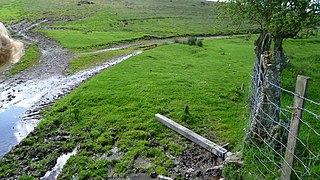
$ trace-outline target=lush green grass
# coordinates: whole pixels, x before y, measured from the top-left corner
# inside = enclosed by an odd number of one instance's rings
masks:
[[[73,59],[69,64],[70,64],[70,70],[72,74],[81,70],[87,69],[96,65],[98,65],[102,63],[117,57],[133,52],[136,49],[134,48],[129,48],[127,49],[115,50],[99,53],[88,54],[82,55],[78,57]]]
[[[17,148],[15,155],[9,154],[7,158],[0,161],[7,163],[1,165],[0,175],[19,169],[17,155],[26,155],[32,148],[49,149],[56,149],[53,153],[45,154],[40,159],[27,162],[26,166],[36,167],[44,172],[51,162],[57,158],[61,152],[70,151],[77,146],[79,151],[77,155],[72,157],[64,169],[64,177],[70,177],[77,172],[79,178],[96,177],[106,178],[110,173],[107,169],[113,169],[115,173],[120,174],[134,171],[133,161],[136,157],[141,156],[148,158],[153,164],[149,171],[154,170],[162,174],[166,174],[166,169],[172,167],[172,161],[166,157],[165,152],[177,156],[184,149],[183,145],[187,141],[155,120],[153,116],[157,113],[161,113],[218,143],[231,142],[231,151],[235,152],[241,149],[242,145],[243,129],[249,114],[247,104],[247,93],[240,90],[241,84],[249,85],[249,75],[252,65],[252,41],[246,41],[241,38],[205,40],[203,47],[178,44],[162,46],[144,53],[115,66],[93,78],[62,100],[58,101],[52,109],[46,113],[45,118],[32,136],[26,139],[21,147]],[[309,98],[319,102],[317,94],[319,85],[319,55],[317,51],[319,44],[319,36],[308,39],[298,40],[289,40],[285,42],[286,53],[291,60],[283,75],[283,87],[293,91],[297,74],[306,75],[312,77],[309,88]],[[234,178],[259,179],[261,175],[256,168],[262,169],[263,173],[268,174],[256,160],[251,151],[245,151],[245,164],[243,168],[230,175]],[[110,149],[116,145],[124,155],[121,159],[109,161],[97,157],[105,153],[111,154]],[[44,140],[57,135],[61,130],[71,136],[70,141],[53,141],[49,143]],[[318,137],[309,133],[308,147],[314,152],[319,152]],[[317,120],[306,113],[304,117],[315,129],[319,129]],[[292,96],[284,93],[282,99],[283,106],[292,105]],[[319,161],[312,161],[312,173],[317,175],[319,171]],[[319,107],[307,103],[305,107],[319,113]],[[309,132],[305,132],[306,127],[301,126],[301,137],[304,141]],[[299,157],[306,155],[300,144],[298,148]],[[184,109],[187,104],[190,110],[189,114],[185,113]],[[279,170],[266,163],[278,174]],[[279,160],[279,158],[270,154],[271,159]],[[87,61],[78,61],[79,66]],[[267,153],[269,149],[259,149]]]
[[[57,20],[63,18],[78,18],[82,17],[89,16],[96,12],[95,10],[90,11],[86,6],[77,6],[77,1],[50,0],[27,0],[29,1],[21,0],[0,0],[0,9],[1,13],[0,17],[0,21],[8,23],[17,22],[21,20],[26,18],[34,21],[41,18],[48,18]]]
[[[202,33],[210,33],[214,30],[215,24],[215,15],[212,11],[213,8],[212,3],[202,3],[198,0],[178,0],[170,2],[166,1],[145,0],[127,1],[122,0],[118,1],[112,0],[107,3],[100,1],[96,1],[96,5],[92,5],[87,8],[89,11],[96,10],[99,12],[88,18],[73,22],[59,23],[55,26],[81,30],[100,31],[116,31],[129,32],[148,33],[155,36],[163,36],[183,34]]]
[[[64,113],[58,113],[61,118],[62,123],[67,122],[74,118],[74,111],[79,111],[79,122],[70,127],[71,134],[78,134],[85,126],[88,130],[80,135],[83,138],[90,136],[85,143],[80,142],[82,148],[77,156],[73,157],[67,167],[76,167],[76,170],[65,168],[65,173],[69,176],[77,172],[84,176],[92,177],[100,175],[84,168],[90,164],[89,169],[111,167],[110,162],[102,159],[98,160],[92,159],[93,154],[103,153],[103,149],[118,146],[125,154],[122,160],[114,162],[115,171],[119,173],[131,170],[133,159],[138,156],[148,157],[154,164],[154,168],[160,173],[165,173],[166,168],[171,167],[172,163],[164,155],[165,151],[177,156],[185,142],[180,140],[179,136],[165,127],[154,118],[154,114],[161,113],[194,130],[199,133],[208,137],[214,141],[223,142],[231,142],[234,150],[240,149],[243,132],[247,117],[246,97],[240,89],[242,83],[248,83],[247,72],[250,68],[251,62],[246,59],[250,51],[244,49],[242,45],[247,43],[240,39],[235,40],[228,40],[206,41],[204,48],[181,45],[170,45],[160,47],[133,58],[126,62],[120,64],[91,80],[65,99],[59,102],[47,118],[52,121],[57,118],[56,113],[63,109]],[[185,114],[183,110],[187,103],[190,108],[190,114]],[[241,48],[245,51],[241,53],[236,53],[235,49]],[[225,55],[221,54],[221,49],[225,50]],[[102,177],[107,173],[102,171]],[[158,145],[154,146],[155,141]]]
[[[16,6],[16,0],[1,0],[0,3],[0,13],[1,11],[0,20],[1,22],[5,22],[9,23],[21,20],[22,19],[21,15],[21,11],[20,7],[22,6]]]
[[[154,170],[162,174],[166,174],[166,169],[172,167],[173,161],[167,158],[165,153],[169,153],[177,157],[184,148],[185,139],[170,130],[154,118],[155,113],[160,113],[180,123],[215,142],[221,143],[230,142],[231,151],[237,151],[241,149],[245,126],[248,118],[247,95],[241,89],[242,82],[246,88],[249,84],[249,74],[252,64],[251,43],[241,38],[205,40],[202,47],[178,44],[164,45],[146,52],[114,66],[85,83],[65,98],[57,102],[54,107],[45,114],[45,120],[41,122],[34,134],[26,139],[27,143],[16,150],[16,154],[24,154],[30,152],[30,145],[35,146],[39,149],[56,147],[53,153],[48,154],[37,160],[29,160],[25,166],[35,167],[44,170],[57,154],[62,151],[56,144],[58,143],[67,149],[78,145],[78,154],[70,159],[63,171],[64,177],[70,177],[77,172],[79,179],[90,177],[100,177],[105,178],[110,174],[107,169],[114,169],[114,173],[120,174],[133,171],[133,161],[138,155],[151,159],[152,165],[148,170]],[[108,161],[98,157],[105,153],[110,154],[110,149],[115,145],[123,152],[123,157],[119,160]],[[12,171],[18,162],[9,154],[5,165],[1,163],[0,174]],[[56,135],[62,131],[66,131],[71,137],[71,141],[53,141],[49,143],[44,140]],[[184,113],[185,105],[189,105],[189,113]]]
[[[40,53],[39,48],[37,45],[31,45],[26,51],[20,62],[19,61],[16,65],[15,63],[11,69],[10,67],[10,70],[6,72],[6,76],[10,76],[22,71],[23,71],[29,68],[35,64],[38,63],[40,57]]]
[[[46,114],[46,118],[32,136],[28,137],[16,151],[16,155],[9,154],[7,159],[1,159],[0,178],[6,172],[23,171],[19,163],[23,161],[29,168],[45,172],[60,154],[79,146],[79,153],[70,159],[64,171],[64,177],[69,177],[78,172],[79,178],[98,177],[106,178],[109,169],[114,169],[115,173],[133,172],[133,159],[140,155],[149,158],[153,164],[151,168],[162,174],[166,174],[166,169],[171,167],[173,162],[166,157],[165,153],[177,155],[182,151],[185,140],[166,128],[152,117],[156,113],[161,113],[205,136],[220,143],[231,142],[231,151],[241,150],[243,131],[248,117],[247,92],[240,91],[241,83],[248,87],[253,57],[251,42],[237,38],[225,40],[205,40],[203,48],[178,44],[159,47],[122,63],[93,78],[74,92],[59,102]],[[244,32],[255,27],[231,25],[227,19],[218,25],[215,20],[216,15],[212,3],[195,0],[175,0],[171,2],[162,0],[137,0],[133,1],[119,0],[96,0],[94,5],[77,6],[77,1],[47,0],[8,0],[0,2],[0,20],[9,23],[15,22],[27,18],[33,21],[42,18],[57,20],[70,17],[73,21],[54,23],[49,26],[65,29],[63,30],[40,30],[73,51],[86,51],[100,48],[121,42],[152,36],[161,38],[171,36],[224,34]],[[289,40],[285,42],[285,51],[292,61],[284,72],[282,87],[293,91],[297,74],[307,75],[312,78],[309,88],[309,98],[319,102],[318,90],[320,79],[319,64],[319,36],[305,40]],[[83,69],[117,55],[118,51],[80,57],[71,63],[72,71]],[[259,165],[252,154],[246,151],[244,168],[234,176],[255,179],[261,178],[255,167]],[[300,136],[312,151],[319,152],[318,137],[302,124]],[[116,145],[124,154],[121,160],[108,161],[96,157],[105,153],[110,154],[110,149]],[[41,158],[25,161],[17,159],[17,154],[22,157],[36,149]],[[61,140],[48,142],[47,138],[60,136],[61,131],[71,136],[70,141]],[[284,93],[282,97],[282,107],[292,106],[292,96]],[[305,113],[304,117],[316,129],[320,129],[319,121]],[[313,161],[313,174],[319,174],[319,161]],[[314,112],[320,112],[318,107],[307,102],[306,107]],[[298,155],[305,156],[304,148],[298,144]],[[187,104],[190,108],[190,114],[184,113],[184,108]],[[45,149],[55,149],[49,153]],[[262,150],[268,153],[268,148]],[[277,168],[272,168],[277,174]],[[268,175],[268,170],[262,172]]]
[[[119,42],[124,41],[128,41],[133,39],[137,39],[144,36],[143,34],[122,32],[93,32],[71,31],[57,30],[54,30],[50,31],[40,31],[43,32],[49,32],[49,36],[53,38],[58,40],[64,47],[71,49],[75,52],[78,51],[88,51],[92,49],[96,49],[104,47],[109,45],[121,43]]]
[[[171,36],[200,35],[208,35],[225,34],[245,32],[252,27],[242,25],[240,26],[229,24],[227,20],[216,24],[216,15],[213,11],[213,3],[206,3],[196,0],[178,0],[170,2],[164,1],[142,0],[128,2],[120,1],[109,3],[98,2],[97,5],[90,6],[90,10],[98,7],[102,8],[97,13],[88,18],[77,21],[57,23],[53,26],[57,27],[71,29],[66,32],[71,33],[75,30],[87,32],[103,32],[107,35],[111,32],[120,32],[128,35],[133,34],[133,35],[137,34],[141,38],[144,36],[149,36],[161,38]],[[57,36],[58,33],[54,31],[44,31],[50,36],[61,41],[63,46],[69,47],[68,43],[72,43],[72,36],[63,36],[63,38]],[[125,38],[116,36],[112,41],[129,40]],[[86,33],[82,35],[89,39],[95,35],[95,34]],[[100,44],[108,44],[110,41],[105,41]],[[102,11],[103,8],[108,9],[108,11]],[[136,36],[132,36],[131,40],[137,37]],[[108,36],[112,37],[112,33]]]
[[[10,23],[26,18],[34,21],[41,18],[48,18],[51,20],[60,20],[64,18],[71,18],[73,21],[50,23],[51,27],[61,28],[64,30],[41,30],[58,41],[65,47],[69,48],[75,51],[84,51],[101,48],[101,46],[105,46],[119,42],[131,40],[132,41],[139,38],[150,37],[159,37],[195,35],[209,35],[228,34],[246,32],[251,29],[253,29],[252,25],[245,24],[241,25],[231,24],[228,20],[224,20],[219,23],[216,22],[216,14],[214,10],[214,3],[200,0],[176,0],[172,1],[160,0],[132,0],[128,1],[124,0],[112,0],[108,1],[100,0],[94,0],[95,4],[78,6],[76,1],[48,0],[31,0],[27,2],[20,0],[11,0],[5,4],[12,9],[0,8],[6,12],[0,15],[0,20]]]
[[[295,87],[296,79],[298,75],[302,75],[307,76],[311,78],[308,87],[308,92],[307,97],[312,100],[316,102],[320,102],[319,90],[320,84],[320,36],[316,37],[312,37],[307,39],[288,40],[285,47],[291,59],[290,64],[284,72],[283,77],[283,81],[282,86],[294,92]],[[320,179],[320,159],[307,159],[307,157],[312,157],[310,153],[307,151],[305,146],[310,149],[315,155],[319,155],[320,151],[319,141],[320,137],[313,132],[305,123],[301,123],[299,138],[301,138],[305,144],[304,145],[299,142],[298,141],[297,152],[298,157],[305,157],[303,158],[304,163],[310,167],[313,179]],[[309,124],[313,128],[318,132],[320,131],[320,124],[318,119],[312,115],[305,111],[303,115],[303,120]],[[282,98],[283,106],[293,106],[293,96],[288,94],[289,93],[284,93]],[[305,108],[313,112],[318,115],[320,115],[320,106],[306,101]],[[303,171],[302,164],[297,162],[295,165],[296,168]]]

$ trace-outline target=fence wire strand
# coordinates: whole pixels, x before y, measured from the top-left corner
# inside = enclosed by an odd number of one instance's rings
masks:
[[[309,102],[314,104],[320,106],[320,103],[307,98],[293,92],[289,90],[288,90],[276,85],[269,81],[267,81],[269,84],[277,88],[282,91],[289,93],[302,99]]]
[[[266,79],[262,79],[261,72],[258,72],[255,77],[251,76],[252,82],[256,82],[255,86],[250,88],[251,93],[253,96],[251,96],[251,118],[246,129],[246,147],[260,165],[261,166],[255,166],[260,174],[260,176],[268,179],[268,173],[273,176],[280,177],[283,172],[283,166],[288,165],[296,179],[320,179],[320,175],[315,173],[314,169],[320,168],[320,146],[318,144],[320,140],[320,118],[319,114],[320,110],[320,103],[302,96],[291,91],[276,85]],[[307,102],[311,103],[305,105],[308,107],[280,106],[276,103],[271,100],[273,99],[266,95],[264,96],[266,100],[263,105],[272,107],[273,110],[266,112],[261,105],[261,99],[258,99],[259,96],[255,96],[263,94],[262,87],[263,81],[269,86],[276,88],[282,95],[286,94],[292,98],[292,103],[295,96],[300,98]],[[300,123],[300,133],[297,135],[290,131],[290,123],[293,116],[299,119]],[[271,124],[275,127],[282,130],[282,134],[280,133],[279,137],[272,133],[272,131],[269,127],[262,123],[262,120]],[[295,152],[288,149],[287,141],[289,137],[296,139],[297,144]],[[285,154],[287,150],[294,158],[294,163],[292,166],[286,161]],[[306,113],[302,118],[296,116],[292,111],[296,109]],[[263,137],[253,128],[255,126],[259,127],[264,132]],[[254,112],[260,112],[260,119],[255,117]],[[279,113],[279,119],[274,118],[275,113]],[[277,149],[273,146],[272,142],[277,143]],[[259,139],[260,144],[257,144],[257,139]],[[286,179],[290,179],[289,177],[285,177]]]

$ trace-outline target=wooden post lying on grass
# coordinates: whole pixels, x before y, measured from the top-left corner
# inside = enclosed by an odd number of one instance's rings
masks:
[[[304,108],[304,99],[300,97],[305,97],[307,93],[307,89],[309,77],[303,76],[298,75],[296,85],[295,93],[294,102],[291,121],[290,126],[290,132],[288,136],[287,147],[286,149],[285,160],[283,167],[283,172],[281,178],[281,180],[285,180],[293,178],[292,177],[292,173],[294,161],[294,154],[295,152],[297,139],[299,134],[300,120],[302,117],[303,110],[300,110]]]
[[[223,160],[227,158],[231,153],[227,151],[227,150],[220,146],[201,136],[183,126],[159,114],[156,114],[155,116],[159,121],[163,123],[170,128],[175,131],[182,135],[188,139],[196,143],[214,154],[219,157],[223,158]]]

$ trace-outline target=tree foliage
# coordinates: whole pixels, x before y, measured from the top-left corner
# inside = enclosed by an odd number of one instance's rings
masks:
[[[228,3],[221,4],[228,14],[234,17],[249,20],[260,25],[260,31],[272,33],[273,36],[280,36],[283,38],[292,38],[296,36],[303,28],[316,28],[320,24],[319,11],[320,11],[319,6],[320,0],[229,0]]]

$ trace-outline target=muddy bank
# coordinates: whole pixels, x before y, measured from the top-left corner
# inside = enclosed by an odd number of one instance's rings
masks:
[[[42,132],[37,129],[29,136],[28,141],[24,140],[9,153],[0,161],[2,163],[13,163],[17,164],[16,168],[8,170],[0,179],[16,179],[23,175],[27,174],[36,178],[50,179],[61,178],[61,171],[64,164],[63,158],[68,158],[76,153],[75,148],[81,153],[81,147],[70,146],[66,144],[74,144],[78,143],[76,137],[72,137],[69,133],[54,125],[51,125]],[[166,156],[170,159],[174,160],[173,168],[168,170],[166,174],[158,174],[153,170],[147,170],[151,163],[147,158],[138,157],[134,160],[129,173],[120,175],[112,172],[112,167],[110,167],[110,172],[107,179],[117,180],[132,179],[144,179],[148,180],[157,179],[191,179],[189,180],[196,179],[215,180],[221,178],[223,167],[223,163],[222,159],[216,157],[212,154],[192,142],[187,142],[185,145],[186,150],[182,152],[179,156],[175,157],[166,152]],[[111,162],[115,159],[122,160],[121,152],[118,151],[113,154],[105,157],[103,156],[97,158],[106,158]],[[45,161],[45,168],[40,168],[35,165],[42,162]],[[74,174],[72,178],[77,179],[77,174]],[[51,129],[55,129],[54,133]]]
[[[180,177],[183,179],[204,179],[208,180],[213,179],[220,179],[222,175],[222,168],[223,161],[222,159],[215,156],[211,153],[201,147],[200,146],[190,142],[187,146],[186,150],[178,157],[174,159],[175,163],[173,169],[169,170],[169,173],[174,175],[176,177]]]
[[[134,174],[130,174],[127,176],[131,179],[139,179],[139,178],[151,180],[156,179],[168,180],[173,179],[187,179],[194,180],[192,179],[213,180],[218,180],[222,178],[222,173],[224,165],[223,166],[224,161],[221,158],[217,157],[203,148],[196,144],[190,141],[184,145],[186,149],[177,157],[173,156],[166,152],[166,156],[170,159],[174,161],[174,164],[172,168],[168,170],[166,175],[157,174],[155,171],[148,172],[145,170],[150,162],[146,159],[139,160],[145,169],[137,169]],[[139,177],[135,177],[136,174]]]
[[[12,148],[10,152],[6,154],[3,158],[0,158],[0,163],[10,164],[15,163],[15,169],[10,169],[2,170],[3,175],[1,175],[0,179],[19,179],[19,177],[23,175],[27,175],[39,178],[45,176],[45,174],[55,166],[57,162],[57,159],[60,155],[65,154],[72,152],[75,147],[73,146],[68,146],[65,144],[72,141],[69,133],[65,131],[53,124],[49,126],[41,132],[36,128],[35,130],[31,132],[28,139],[24,139],[17,145]],[[45,168],[41,167],[41,169],[37,164],[41,162],[45,164]],[[56,130],[52,133],[51,129]]]
[[[45,95],[40,93],[48,84],[44,82],[50,77],[61,76],[65,75],[67,66],[70,60],[72,60],[73,56],[67,49],[60,47],[58,43],[42,35],[31,30],[43,23],[49,21],[45,19],[41,19],[35,22],[31,22],[26,20],[10,25],[6,27],[12,32],[15,39],[19,39],[24,42],[25,45],[36,43],[41,50],[40,62],[36,65],[11,77],[4,76],[5,72],[10,66],[0,71],[0,127],[3,128],[3,135],[0,142],[1,152],[1,156],[11,147],[19,142],[31,132],[37,124],[40,117],[38,110],[47,106],[50,106],[53,99],[48,91],[47,97],[40,98]],[[19,112],[15,111],[19,108]],[[48,101],[48,96],[51,101]]]

